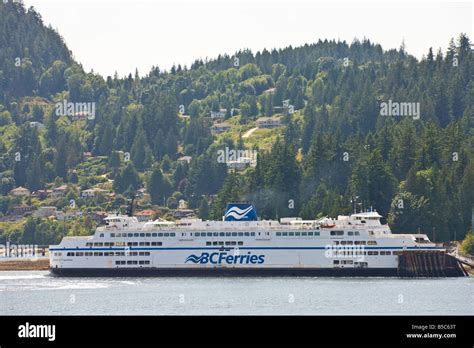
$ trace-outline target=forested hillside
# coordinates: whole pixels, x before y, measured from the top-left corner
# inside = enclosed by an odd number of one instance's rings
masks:
[[[23,205],[34,210],[42,206],[54,206],[63,212],[79,211],[83,214],[70,221],[70,233],[89,234],[94,227],[88,213],[124,209],[128,198],[139,194],[137,210],[150,209],[156,216],[171,217],[171,212],[184,206],[203,218],[220,219],[226,203],[232,201],[253,201],[261,218],[292,216],[311,218],[349,213],[356,195],[359,209],[375,209],[388,219],[394,232],[423,232],[440,240],[461,239],[471,227],[474,191],[474,60],[469,37],[455,32],[446,52],[430,50],[423,59],[417,60],[402,48],[387,51],[369,40],[348,42],[322,40],[302,46],[253,53],[245,50],[206,61],[198,59],[189,67],[177,65],[168,72],[155,67],[143,78],[137,72],[124,77],[87,73],[74,59],[59,34],[43,25],[40,15],[32,9],[26,10],[19,4],[0,4],[0,213],[10,217],[14,208]],[[57,221],[26,217],[20,221],[0,223],[0,239],[48,243],[59,238],[67,230]],[[218,160],[219,150],[255,150],[258,155],[254,165],[232,168]],[[382,104],[391,103],[418,103],[420,114],[382,113]],[[94,105],[94,110],[58,112],[59,105]],[[272,116],[282,122],[268,129],[258,119]],[[11,193],[17,187],[27,188],[32,195],[19,196]],[[44,198],[34,192],[44,191]],[[89,193],[101,189],[102,194]],[[229,127],[218,130],[223,123]]]

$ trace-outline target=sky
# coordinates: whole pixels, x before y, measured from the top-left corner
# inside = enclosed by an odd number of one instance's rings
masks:
[[[451,38],[465,32],[473,42],[473,2],[438,2],[418,0],[401,0],[396,3],[384,0],[359,2],[355,1],[255,0],[53,0],[23,0],[26,7],[34,6],[41,15],[46,25],[50,25],[60,33],[77,61],[82,64],[87,73],[92,70],[104,76],[113,75],[116,71],[121,77],[138,70],[141,76],[147,75],[153,65],[167,70],[174,64],[189,65],[197,58],[213,58],[225,53],[231,55],[241,49],[250,48],[254,53],[263,49],[293,47],[326,39],[344,40],[349,43],[356,39],[368,38],[373,42],[381,44],[384,49],[397,48],[404,42],[407,52],[421,59],[432,46],[435,52],[440,48],[445,51]]]

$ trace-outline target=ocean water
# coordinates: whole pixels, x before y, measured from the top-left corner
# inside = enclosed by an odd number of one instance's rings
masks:
[[[249,278],[63,278],[53,277],[46,271],[0,271],[0,315],[149,315],[301,315],[369,315],[373,314],[416,315],[474,315],[474,278],[404,279],[380,278],[307,278],[303,277]]]

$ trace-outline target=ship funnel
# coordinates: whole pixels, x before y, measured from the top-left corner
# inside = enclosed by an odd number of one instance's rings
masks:
[[[226,211],[224,217],[224,221],[258,221],[256,209],[253,204],[245,203],[231,203],[227,204]]]

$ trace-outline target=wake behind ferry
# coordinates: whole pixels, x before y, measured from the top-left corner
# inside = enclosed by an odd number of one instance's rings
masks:
[[[349,216],[340,216],[336,219],[303,220],[299,218],[283,218],[279,220],[259,220],[254,205],[229,203],[222,221],[203,221],[199,219],[184,219],[174,222],[159,219],[140,223],[135,217],[126,215],[110,215],[104,219],[105,225],[97,228],[93,236],[64,237],[60,244],[50,246],[50,270],[54,275],[67,276],[242,276],[248,275],[261,276],[397,276],[398,256],[406,250],[445,250],[432,243],[425,234],[392,234],[388,225],[380,223],[381,215],[374,211],[354,213]]]

